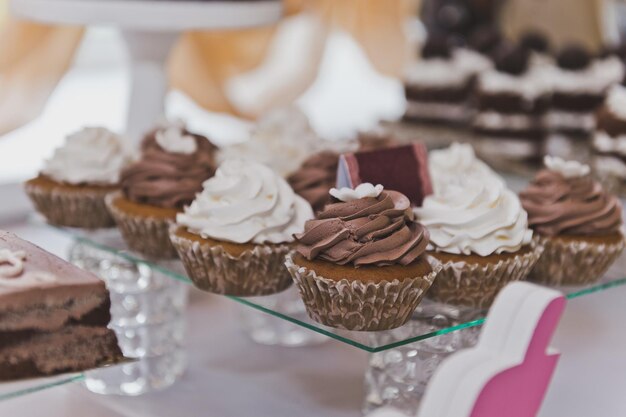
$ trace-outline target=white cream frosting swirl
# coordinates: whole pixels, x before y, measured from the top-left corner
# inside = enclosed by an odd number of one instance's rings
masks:
[[[68,136],[64,145],[56,149],[52,157],[45,162],[42,173],[56,181],[72,184],[104,184],[109,185],[119,183],[121,170],[134,160],[132,151],[125,144],[122,138],[109,130],[99,127],[87,127]]]
[[[492,177],[504,184],[504,180],[485,163],[476,157],[473,147],[469,144],[453,143],[450,147],[429,152],[429,169],[435,193],[450,183],[457,183],[469,177],[480,179],[486,177]]]
[[[486,177],[481,179],[469,178],[461,182],[448,184],[444,189],[433,195],[426,197],[421,208],[414,209],[419,222],[426,226],[430,233],[431,250],[455,254],[476,254],[484,256],[506,252],[515,252],[532,241],[532,232],[528,227],[528,216],[516,194],[505,187],[496,178]]]
[[[238,243],[284,243],[293,241],[293,234],[303,232],[305,221],[313,218],[313,212],[309,202],[296,195],[286,181],[269,168],[253,161],[241,159],[228,159],[217,170],[215,176],[205,181],[203,190],[186,210],[177,216],[177,223],[186,227],[190,232],[214,239]]]

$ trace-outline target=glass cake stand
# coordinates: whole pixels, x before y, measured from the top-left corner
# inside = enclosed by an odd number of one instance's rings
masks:
[[[292,303],[281,302],[284,293],[269,296],[245,298],[228,296],[230,300],[240,304],[243,308],[259,312],[280,322],[294,326],[321,339],[332,339],[370,353],[369,366],[365,376],[366,394],[364,410],[368,411],[384,405],[391,405],[409,412],[415,411],[428,380],[441,361],[451,353],[474,344],[486,312],[462,310],[424,300],[409,322],[403,326],[392,330],[377,332],[363,332],[342,330],[324,326],[310,319],[302,308],[294,309]],[[72,235],[76,242],[75,249],[94,251],[108,266],[116,264],[132,266],[133,270],[163,278],[179,287],[188,288],[191,282],[178,261],[158,262],[146,259],[128,250],[119,235],[114,229],[104,233],[86,233],[73,229],[59,229]],[[67,375],[51,379],[38,379],[15,383],[0,384],[0,401],[65,384],[88,380],[90,372],[82,374]],[[571,300],[626,284],[626,255],[623,255],[600,281],[588,286],[559,288]],[[177,341],[177,337],[150,339],[144,348],[152,351],[167,350],[158,340]],[[182,344],[176,350],[184,357]],[[136,363],[128,363],[121,366],[131,367]],[[172,310],[165,305],[160,306],[166,311]],[[132,380],[133,375],[130,371],[125,373]],[[151,315],[158,314],[154,310]]]

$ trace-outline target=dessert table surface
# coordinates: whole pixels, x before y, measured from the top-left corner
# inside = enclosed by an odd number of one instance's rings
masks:
[[[26,417],[44,415],[51,417],[87,414],[91,417],[161,417],[201,415],[215,417],[245,416],[358,417],[363,396],[363,374],[367,366],[367,354],[338,342],[330,341],[320,346],[303,348],[284,348],[259,346],[248,340],[236,324],[238,304],[223,298],[193,291],[189,306],[188,349],[190,367],[182,380],[168,390],[135,398],[108,397],[91,394],[79,384],[60,387],[0,403],[0,416],[18,415]],[[624,287],[578,299],[568,307],[553,344],[564,354],[539,417],[620,417],[626,415],[626,402],[623,396],[623,388],[626,384],[626,334],[623,320],[626,291]],[[70,243],[67,236],[41,226],[13,224],[1,226],[62,255]]]

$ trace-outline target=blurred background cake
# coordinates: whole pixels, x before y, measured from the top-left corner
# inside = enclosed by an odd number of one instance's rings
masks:
[[[547,108],[549,100],[549,87],[541,73],[530,65],[530,51],[517,43],[502,43],[495,53],[495,69],[483,73],[479,76],[475,93],[477,112],[473,120],[473,129],[482,140],[478,149],[486,156],[496,157],[504,155],[513,159],[535,159],[542,156],[546,131],[542,122],[542,117]]]
[[[589,137],[595,126],[595,112],[602,103],[610,86],[621,81],[623,77],[623,69],[620,60],[601,60],[593,57],[591,53],[582,46],[574,44],[563,47],[558,53],[555,66],[552,71],[550,82],[553,90],[551,107],[547,117],[547,124],[552,132],[585,139]]]
[[[597,124],[593,138],[593,166],[598,176],[609,189],[616,192],[622,192],[626,187],[626,88],[622,85],[615,85],[610,90],[604,104],[597,113]]]

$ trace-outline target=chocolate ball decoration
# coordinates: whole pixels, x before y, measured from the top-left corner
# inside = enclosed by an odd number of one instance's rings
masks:
[[[525,33],[520,39],[520,44],[524,47],[532,51],[545,54],[550,52],[550,45],[548,37],[543,33],[539,31],[534,30],[530,30]]]
[[[513,75],[521,75],[528,69],[529,59],[529,50],[526,48],[518,44],[508,43],[504,43],[499,46],[494,55],[494,60],[496,69],[501,72]]]
[[[573,44],[565,47],[560,51],[557,57],[557,63],[559,67],[567,70],[576,71],[582,70],[589,66],[591,62],[591,55],[582,45]]]

